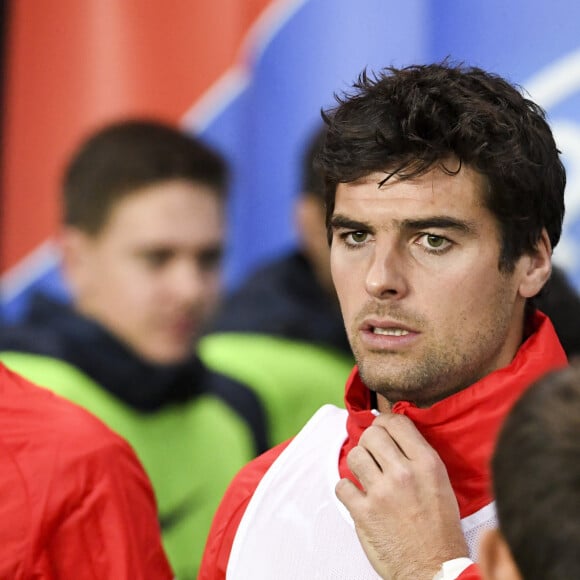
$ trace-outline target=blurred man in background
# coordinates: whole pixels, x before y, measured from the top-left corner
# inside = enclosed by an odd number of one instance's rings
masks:
[[[251,385],[261,397],[268,411],[270,443],[276,444],[294,435],[320,406],[326,403],[343,405],[343,391],[337,386],[344,383],[352,367],[353,361],[330,272],[329,251],[326,235],[324,205],[324,184],[320,173],[312,163],[325,137],[325,128],[318,128],[310,137],[304,151],[302,163],[301,190],[295,203],[295,221],[299,242],[298,249],[261,267],[237,290],[227,297],[211,326],[210,333],[200,342],[200,355],[209,366]]]
[[[241,466],[266,447],[262,407],[253,392],[241,384],[207,369],[194,353],[194,343],[217,304],[220,288],[220,268],[224,231],[224,209],[227,173],[224,159],[201,142],[171,127],[153,122],[136,120],[109,125],[88,138],[71,158],[64,180],[63,268],[73,297],[71,306],[40,296],[33,300],[24,323],[4,334],[0,347],[5,364],[59,394],[87,408],[130,442],[141,460],[155,489],[165,547],[178,579],[195,579],[211,517],[230,479]]]

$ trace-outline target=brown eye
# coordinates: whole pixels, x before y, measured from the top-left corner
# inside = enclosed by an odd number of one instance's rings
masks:
[[[160,249],[158,250],[152,250],[144,252],[141,255],[143,260],[147,266],[152,269],[158,269],[162,267],[169,262],[173,254],[170,250],[164,249]]]
[[[210,271],[218,269],[221,265],[223,256],[223,249],[219,247],[208,249],[200,254],[198,258],[199,267],[205,271]]]

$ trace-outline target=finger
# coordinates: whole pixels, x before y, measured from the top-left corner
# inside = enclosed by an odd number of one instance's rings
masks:
[[[349,452],[347,458],[347,465],[351,471],[365,489],[366,489],[382,474],[381,470],[375,458],[363,447],[358,445]]]
[[[428,457],[435,453],[432,447],[425,439],[410,419],[402,415],[391,413],[383,413],[376,418],[373,422],[373,426],[380,427],[385,430],[404,456],[411,460],[416,460],[421,458]]]
[[[344,477],[335,485],[335,493],[337,497],[348,510],[351,515],[353,510],[356,510],[356,506],[364,499],[365,493],[359,489],[357,487],[354,483]]]
[[[374,460],[382,472],[397,464],[408,461],[408,459],[400,447],[387,430],[379,424],[374,424],[365,430],[359,441],[359,446],[364,447]]]

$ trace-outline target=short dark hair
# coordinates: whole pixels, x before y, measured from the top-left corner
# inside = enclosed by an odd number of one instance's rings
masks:
[[[498,220],[502,238],[502,250],[499,263],[500,270],[510,271],[521,254],[534,249],[545,226],[553,248],[558,243],[561,233],[564,209],[565,170],[543,110],[503,78],[478,68],[445,63],[418,65],[403,68],[387,67],[377,74],[362,73],[353,86],[353,92],[336,96],[338,105],[322,114],[329,128],[326,140],[318,160],[325,176],[328,227],[333,212],[337,184],[353,181],[377,171],[386,171],[386,179],[395,174],[402,179],[417,177],[436,166],[453,175],[458,169],[445,167],[445,160],[452,157],[480,172],[487,180],[484,202]]]
[[[64,221],[90,234],[97,234],[104,225],[114,204],[122,197],[142,187],[169,180],[182,179],[209,186],[221,197],[225,196],[227,184],[227,166],[222,156],[200,140],[171,125],[151,120],[132,119],[111,124],[99,130],[83,142],[68,164],[64,176]]]
[[[580,578],[580,456],[580,367],[577,360],[571,367],[552,373],[531,387],[514,406],[501,430],[492,462],[493,483],[500,527],[522,576],[527,580],[542,580],[566,578]]]

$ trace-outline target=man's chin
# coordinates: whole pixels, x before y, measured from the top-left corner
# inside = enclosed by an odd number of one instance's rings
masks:
[[[423,390],[421,387],[417,388],[417,383],[409,383],[409,372],[404,370],[399,373],[393,373],[392,368],[390,373],[376,373],[376,366],[371,372],[359,366],[359,371],[362,381],[368,389],[383,397],[391,404],[401,401],[407,401],[412,402],[422,398]]]

